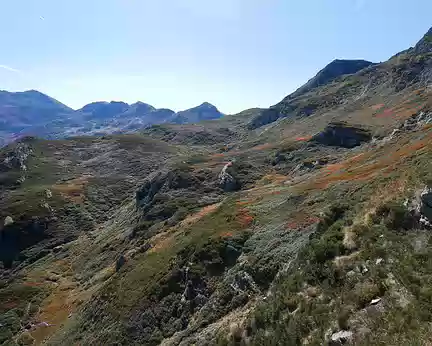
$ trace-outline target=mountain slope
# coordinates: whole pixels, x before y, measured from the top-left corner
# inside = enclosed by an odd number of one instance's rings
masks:
[[[54,121],[61,121],[68,118],[73,113],[72,109],[57,101],[35,90],[13,93],[5,91],[0,91],[0,145],[2,145],[23,133],[30,131],[35,127],[42,127]]]
[[[378,103],[384,98],[391,98],[401,91],[411,87],[412,92],[418,86],[427,86],[432,79],[430,53],[427,53],[429,48],[428,34],[416,46],[422,53],[416,53],[416,49],[410,49],[400,53],[384,63],[370,65],[351,75],[344,75],[333,81],[315,88],[290,95],[277,104],[262,112],[250,121],[249,128],[256,129],[282,118],[303,117],[322,114],[331,110],[336,114],[349,111],[362,106],[362,103]]]
[[[201,124],[163,124],[136,134],[54,140],[23,139],[0,150],[0,215],[3,222],[0,235],[0,344],[89,345],[239,345],[364,344],[371,345],[426,344],[430,339],[432,269],[429,259],[432,254],[431,236],[432,194],[432,95],[429,87],[432,56],[410,50],[382,63],[322,85],[271,108],[278,120],[250,130],[250,122],[269,110],[255,109]],[[315,105],[311,114],[301,114],[301,107]]]
[[[318,72],[316,76],[311,79],[305,84],[293,93],[287,97],[290,98],[294,98],[315,88],[329,83],[337,78],[347,74],[352,74],[372,65],[374,64],[368,61],[362,60],[340,60],[336,59],[329,64],[323,69]]]

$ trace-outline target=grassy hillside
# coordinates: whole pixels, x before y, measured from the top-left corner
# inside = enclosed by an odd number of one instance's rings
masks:
[[[0,345],[216,345],[429,344],[430,338],[430,246],[429,197],[432,179],[432,110],[430,84],[432,60],[422,44],[421,51],[408,51],[385,62],[330,81],[281,102],[270,110],[253,109],[217,120],[191,125],[157,125],[138,134],[97,137],[80,137],[54,141],[26,138],[0,150]]]

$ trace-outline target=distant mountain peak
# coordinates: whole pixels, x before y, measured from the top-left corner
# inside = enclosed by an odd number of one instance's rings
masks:
[[[203,102],[202,104],[197,107],[198,109],[198,107],[201,108],[207,107],[208,108],[216,108],[214,105],[208,102]]]
[[[198,106],[177,113],[173,120],[174,123],[184,124],[185,123],[195,123],[206,120],[213,120],[221,118],[223,115],[217,108],[217,107],[208,102],[204,102]]]

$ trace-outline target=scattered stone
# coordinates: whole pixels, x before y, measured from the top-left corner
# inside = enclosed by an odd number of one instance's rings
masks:
[[[354,277],[356,275],[355,271],[351,270],[352,271],[347,272],[346,276],[349,277]]]
[[[370,305],[374,305],[378,304],[381,300],[381,298],[377,298],[372,300],[371,299]]]
[[[365,265],[362,265],[361,268],[361,273],[364,274],[368,273],[369,270],[368,269]]]
[[[14,221],[12,217],[10,216],[6,216],[6,217],[4,221],[4,225],[5,227],[14,223]]]
[[[45,208],[46,209],[50,212],[53,212],[54,210],[48,203],[44,203],[40,205],[42,206],[41,207]]]
[[[331,335],[331,341],[330,345],[334,345],[334,346],[338,345],[342,345],[352,341],[353,337],[353,332],[351,331],[340,331]]]
[[[429,228],[432,226],[431,222],[425,217],[423,216],[422,215],[419,221],[420,224],[422,228],[428,229]]]
[[[378,258],[376,261],[376,265],[382,264],[381,263],[385,260],[383,258]]]
[[[126,262],[126,259],[124,255],[119,255],[121,256],[117,259],[116,264],[116,270],[117,272],[123,267]]]
[[[46,189],[45,192],[46,198],[52,198],[52,191],[50,189]]]

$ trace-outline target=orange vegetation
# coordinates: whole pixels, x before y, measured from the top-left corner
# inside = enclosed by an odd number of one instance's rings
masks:
[[[313,137],[311,136],[305,136],[301,137],[297,137],[296,140],[297,141],[307,141],[311,139]]]
[[[251,226],[254,221],[254,217],[250,214],[248,210],[244,208],[241,208],[237,213],[237,217],[240,224],[243,228],[247,228],[247,227]]]
[[[222,156],[222,159],[225,155],[225,153],[217,153],[210,155],[210,158],[221,158]]]
[[[371,105],[371,109],[375,111],[376,111],[386,106],[383,104],[377,104],[372,106]]]
[[[332,183],[347,181],[358,181],[367,180],[375,176],[382,174],[388,174],[394,171],[401,162],[421,151],[431,147],[432,143],[432,133],[429,133],[425,138],[404,145],[394,150],[390,152],[381,154],[384,155],[368,162],[367,159],[371,159],[371,153],[365,153],[333,165],[329,165],[323,175],[319,175],[315,177],[314,181],[306,184],[309,188],[316,188],[320,189],[328,187]],[[360,163],[360,165],[353,165],[354,162]],[[363,161],[359,162],[360,157]]]
[[[224,233],[220,236],[223,238],[229,238],[233,236],[234,235],[230,232],[225,232],[227,233]]]
[[[204,207],[197,212],[193,214],[187,216],[184,220],[179,223],[180,227],[184,227],[192,225],[205,216],[217,210],[221,204],[222,203],[217,203],[215,204],[209,205]]]
[[[52,292],[42,303],[38,313],[33,320],[34,324],[46,322],[49,326],[38,326],[30,333],[35,340],[35,345],[39,345],[43,343],[45,339],[55,333],[75,310],[79,300],[83,298],[80,292],[76,291],[76,285],[69,278],[72,273],[70,263],[64,260],[59,260],[54,263],[56,272],[62,272],[63,276],[59,277],[57,282],[56,280],[56,287]]]
[[[288,180],[290,179],[286,176],[281,174],[274,173],[270,173],[263,176],[258,183],[259,184],[264,184],[266,185],[270,183],[278,184],[282,184]]]
[[[270,143],[266,143],[264,144],[258,145],[251,148],[250,150],[255,151],[263,150],[267,149],[271,149],[271,148],[275,147],[275,145]]]
[[[292,220],[291,220],[284,226],[288,229],[298,229],[305,228],[311,225],[315,224],[319,222],[319,218],[318,217],[309,215],[302,213],[303,214],[298,214],[296,218]]]
[[[199,221],[203,217],[217,210],[222,203],[218,203],[210,205],[204,207],[197,212],[188,216],[176,226],[169,229],[164,233],[160,233],[153,237],[151,241],[152,247],[148,252],[158,252],[169,247],[173,245],[175,235],[183,228],[188,227]]]
[[[82,203],[84,198],[84,189],[88,182],[90,175],[83,175],[83,176],[68,181],[60,184],[57,184],[52,187],[53,191],[59,192],[62,196],[76,203]]]

